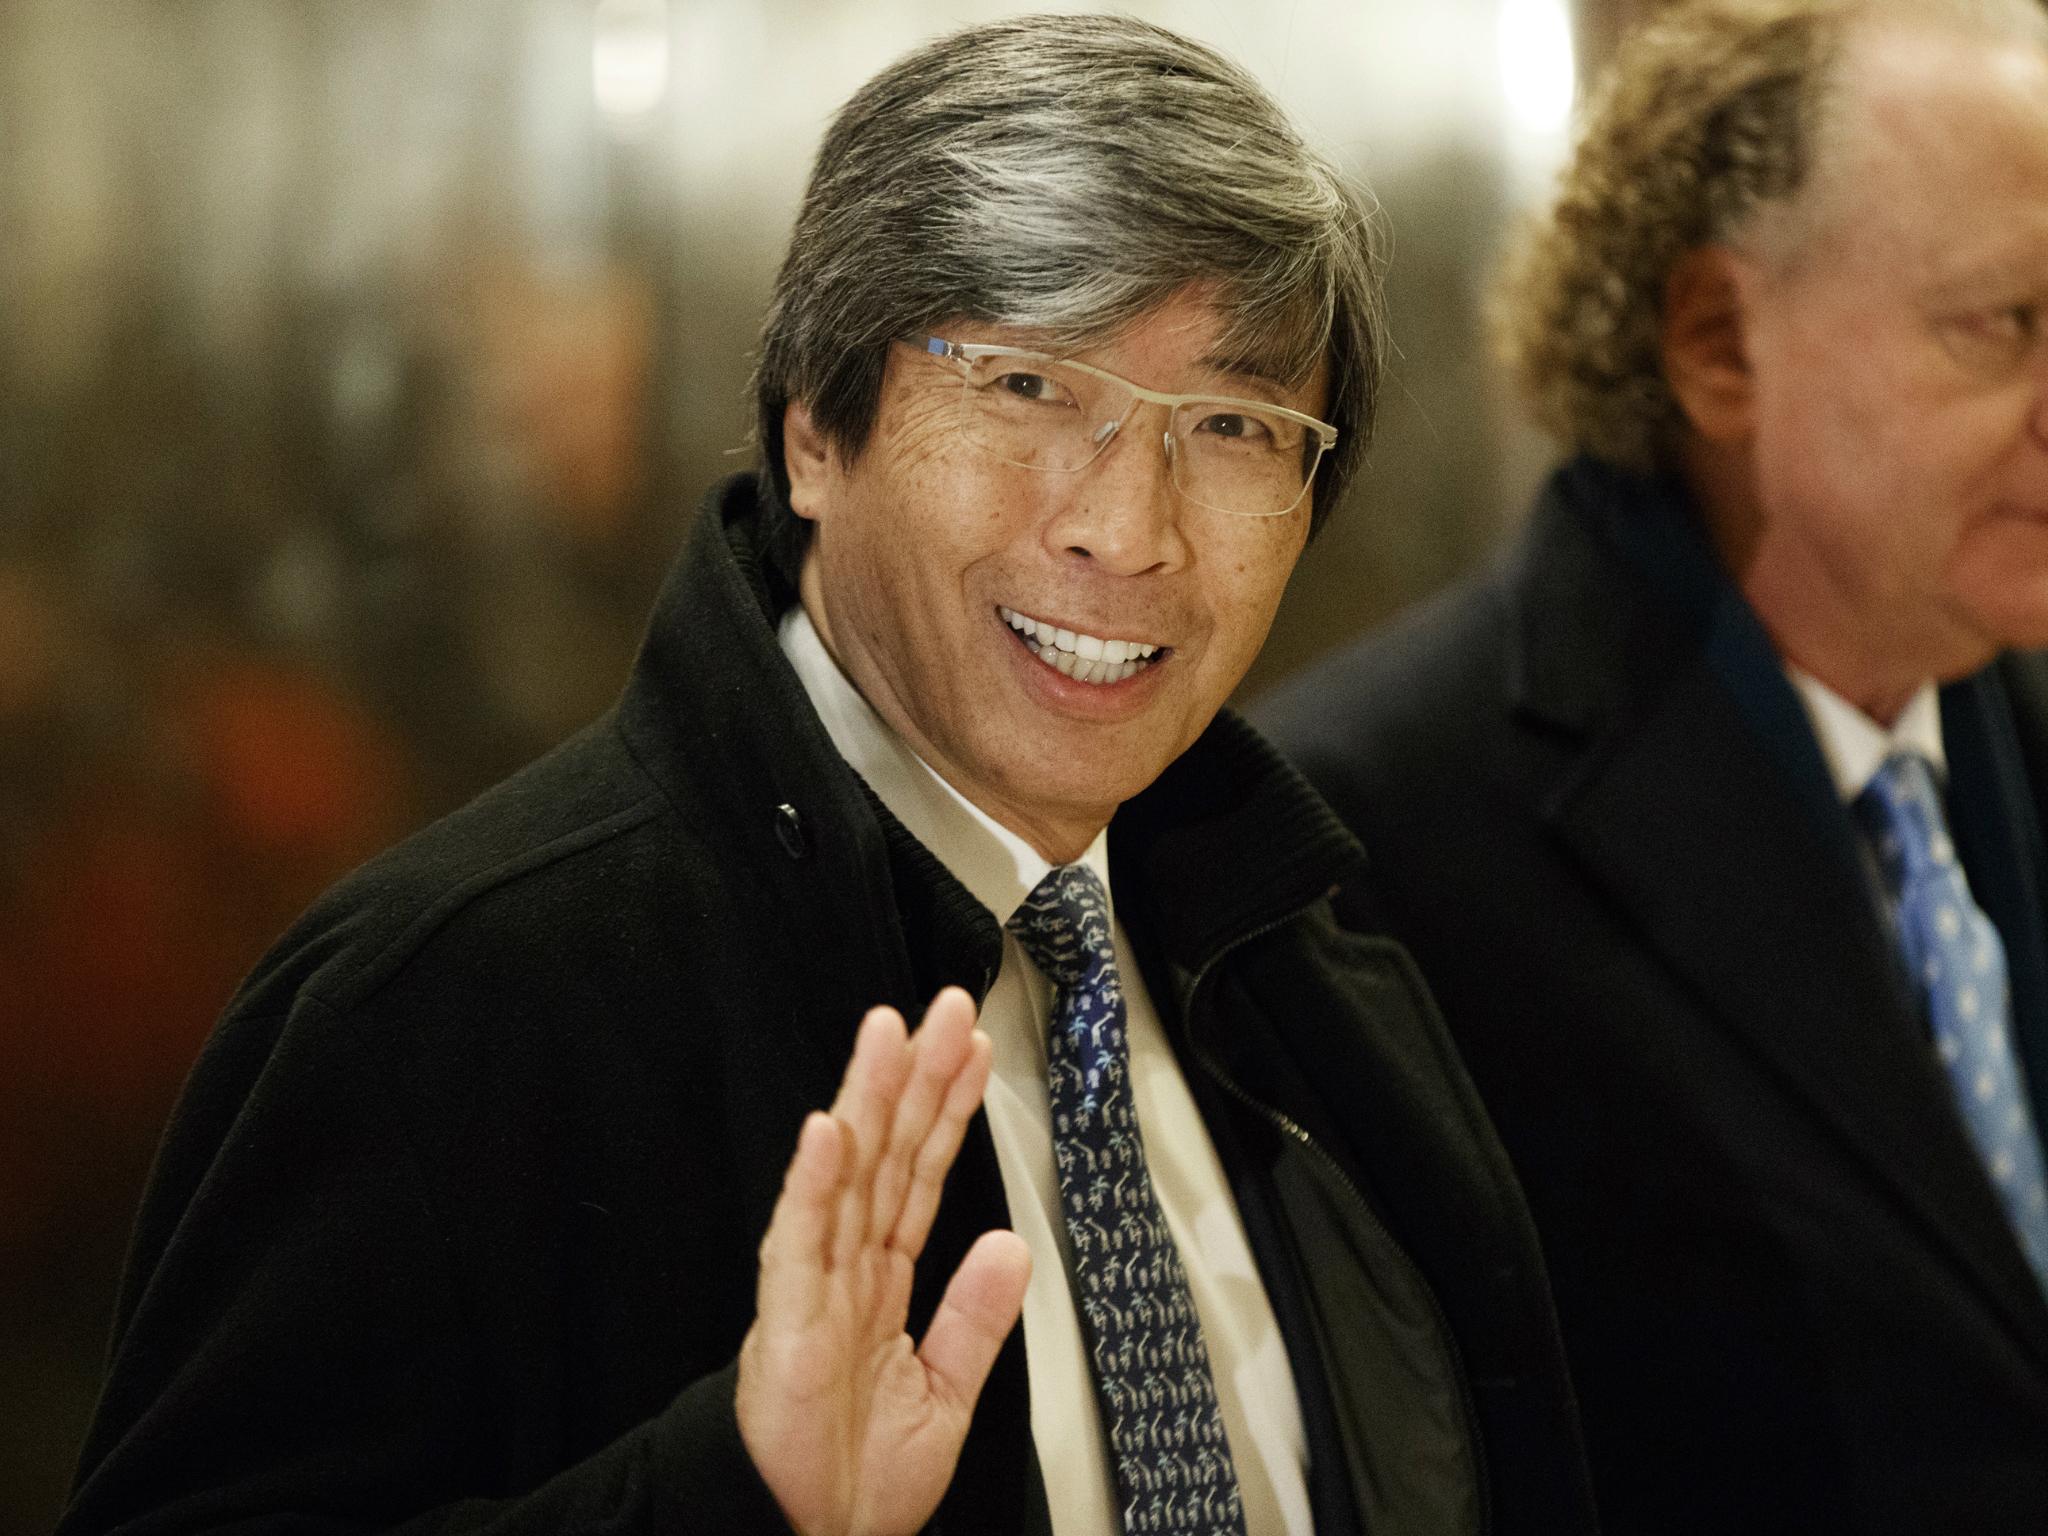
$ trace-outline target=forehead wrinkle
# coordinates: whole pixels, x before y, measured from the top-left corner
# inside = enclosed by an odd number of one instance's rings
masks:
[[[1842,167],[1868,166],[1872,155],[1903,154],[1917,159],[1948,153],[1975,173],[2015,184],[2038,180],[2038,158],[2031,177],[2025,156],[1986,155],[1996,138],[2023,144],[2041,129],[2048,106],[2048,52],[2032,44],[1895,21],[1871,27],[1852,37],[1848,55],[1839,70],[1835,115],[1840,151],[1861,145],[1863,154],[1839,154]]]
[[[1955,237],[1983,226],[1988,207],[2007,204],[1998,226],[2048,204],[2048,151],[2027,152],[2048,128],[2047,58],[2026,45],[1890,18],[1854,29],[1834,70],[1816,135],[1813,175],[1781,217],[1789,215],[1799,266],[1829,252],[1861,252],[1908,271],[1917,284],[1933,286],[1956,280],[1987,260],[1993,245],[1978,240],[1958,256]],[[1989,60],[2009,67],[1984,69]]]

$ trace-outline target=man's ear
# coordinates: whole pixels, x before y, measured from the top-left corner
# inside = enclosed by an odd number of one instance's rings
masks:
[[[828,505],[841,465],[836,445],[817,427],[805,403],[793,399],[786,404],[783,420],[783,457],[790,488],[789,501],[791,509],[799,516],[815,521]]]
[[[1666,279],[1660,336],[1660,354],[1665,379],[1694,431],[1709,443],[1733,447],[1749,439],[1754,423],[1754,387],[1749,355],[1742,258],[1725,246],[1705,245],[1686,252],[1676,261]]]

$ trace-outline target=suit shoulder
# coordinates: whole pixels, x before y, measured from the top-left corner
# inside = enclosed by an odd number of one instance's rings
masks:
[[[1256,702],[1247,715],[1321,789],[1332,780],[1396,756],[1450,750],[1480,723],[1505,709],[1507,601],[1499,567],[1489,567],[1403,612],[1389,624],[1339,648]]]
[[[2006,653],[1999,660],[1999,673],[2016,713],[2032,721],[2048,723],[2048,651],[2030,650]]]

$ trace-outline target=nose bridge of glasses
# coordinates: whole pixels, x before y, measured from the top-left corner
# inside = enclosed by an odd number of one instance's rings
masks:
[[[1134,415],[1134,408],[1142,403],[1138,397],[1132,396],[1123,402],[1118,414],[1102,416],[1087,428],[1087,461],[1092,462],[1100,458],[1123,438],[1132,436],[1133,440],[1118,457],[1125,457],[1133,452],[1150,453],[1143,445],[1149,440],[1143,432],[1133,434],[1123,431]],[[1174,435],[1169,425],[1163,429],[1159,440],[1162,444],[1168,480],[1179,485],[1179,463],[1175,451]]]
[[[1143,400],[1144,392],[1119,377],[1097,369],[1081,367],[1069,362],[1065,367],[1067,388],[1080,407],[1080,425],[1085,436],[1087,459],[1093,461],[1117,440]]]

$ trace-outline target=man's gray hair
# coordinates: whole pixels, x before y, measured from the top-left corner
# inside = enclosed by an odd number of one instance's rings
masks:
[[[1384,352],[1376,208],[1304,141],[1252,77],[1210,49],[1159,27],[1127,17],[1037,15],[968,28],[921,47],[871,80],[839,111],[820,150],[765,322],[754,387],[763,464],[786,499],[781,420],[790,400],[804,401],[821,432],[850,458],[862,451],[875,424],[888,344],[956,318],[1036,329],[1056,351],[1100,343],[1190,283],[1213,284],[1225,359],[1295,386],[1328,361],[1328,417],[1341,436],[1319,470],[1313,498],[1317,526],[1355,475],[1369,437]]]
[[[2037,42],[2048,40],[2048,23],[2037,0],[1672,0],[1625,42],[1587,111],[1577,146],[1552,205],[1530,225],[1512,252],[1495,299],[1496,331],[1504,361],[1536,420],[1565,446],[1637,470],[1672,466],[1685,428],[1683,414],[1663,375],[1661,338],[1665,285],[1676,261],[1690,249],[1710,243],[1760,242],[1781,261],[1794,254],[1814,208],[1815,170],[1832,163],[1839,66],[1851,28],[1891,20]]]

